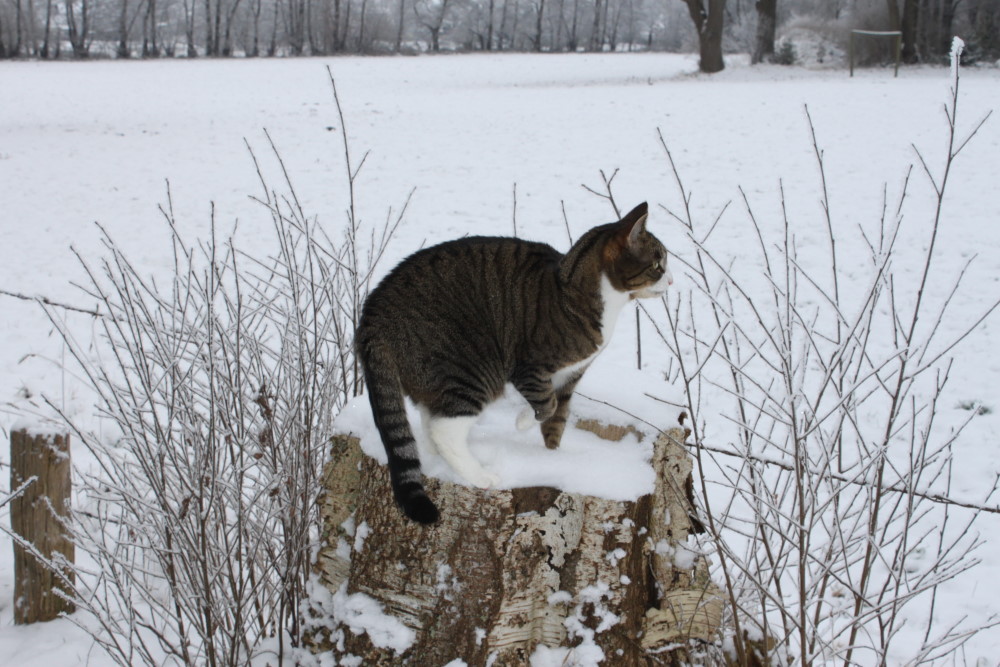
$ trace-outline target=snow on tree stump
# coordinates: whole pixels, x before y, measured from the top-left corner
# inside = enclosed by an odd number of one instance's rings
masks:
[[[656,476],[654,492],[632,501],[615,501],[543,488],[486,491],[429,478],[425,486],[441,511],[441,522],[430,527],[407,521],[392,500],[386,467],[361,452],[357,438],[337,436],[326,472],[326,491],[320,502],[327,542],[318,559],[319,586],[314,587],[317,625],[326,627],[313,638],[317,650],[332,651],[339,664],[443,666],[459,658],[467,665],[589,664],[622,665],[678,664],[693,657],[700,644],[719,641],[724,604],[720,592],[709,580],[705,559],[685,548],[686,536],[700,529],[690,503],[692,463],[682,444],[688,433],[675,427],[656,438],[652,463]],[[609,439],[622,439],[626,429],[583,421],[576,425]]]
[[[16,495],[10,502],[11,531],[32,546],[30,550],[14,542],[14,569],[15,587],[14,624],[27,624],[52,620],[64,613],[72,613],[76,608],[56,591],[65,591],[74,576],[70,568],[59,566],[73,563],[75,548],[63,523],[68,518],[71,490],[69,435],[15,427],[11,433],[11,473],[10,488]],[[42,556],[47,562],[40,562],[35,553]]]

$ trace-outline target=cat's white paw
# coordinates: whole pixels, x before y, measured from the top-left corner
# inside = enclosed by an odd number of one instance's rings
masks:
[[[538,423],[535,417],[534,409],[527,405],[517,416],[516,425],[517,429],[523,431],[527,430]]]
[[[484,489],[496,488],[500,483],[500,476],[482,469],[481,471],[468,480],[470,483],[479,488]]]

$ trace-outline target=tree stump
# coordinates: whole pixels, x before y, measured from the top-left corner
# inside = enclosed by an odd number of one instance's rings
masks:
[[[720,641],[723,609],[721,594],[708,577],[705,559],[684,546],[688,535],[699,528],[689,501],[692,463],[682,444],[687,434],[678,427],[658,436],[654,445],[655,491],[632,502],[607,500],[543,487],[487,491],[427,478],[426,487],[443,514],[440,523],[428,527],[408,521],[393,503],[385,467],[362,453],[355,438],[337,436],[326,472],[326,492],[320,501],[327,543],[318,558],[319,585],[313,595],[318,631],[313,645],[333,653],[337,665],[445,665],[457,658],[469,666],[549,664],[662,665],[694,660],[702,646]],[[621,439],[627,430],[588,422],[576,426]]]
[[[73,613],[75,606],[58,594],[57,590],[67,591],[67,584],[73,581],[73,572],[66,565],[74,562],[74,547],[64,526],[69,513],[71,490],[69,435],[19,429],[13,431],[11,437],[11,488],[14,492],[28,482],[24,490],[11,501],[11,531],[26,541],[46,562],[40,561],[32,551],[14,542],[14,565],[15,589],[14,620],[16,624],[26,624],[54,619],[62,613]]]

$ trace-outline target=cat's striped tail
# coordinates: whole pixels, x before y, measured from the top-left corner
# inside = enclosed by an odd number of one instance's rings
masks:
[[[424,485],[416,443],[406,414],[403,393],[390,357],[382,354],[377,345],[369,341],[358,346],[358,353],[363,367],[369,400],[376,425],[386,450],[390,480],[395,499],[407,517],[420,523],[429,524],[436,522],[439,517],[438,509],[428,496]]]

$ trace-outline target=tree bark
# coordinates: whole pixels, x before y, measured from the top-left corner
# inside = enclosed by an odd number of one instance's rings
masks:
[[[63,566],[73,564],[75,551],[63,523],[68,519],[71,490],[69,439],[67,435],[33,434],[26,430],[16,430],[11,433],[11,490],[15,491],[28,483],[23,492],[11,501],[10,519],[12,531],[33,546],[30,550],[14,543],[14,624],[25,624],[53,620],[63,613],[72,613],[76,607],[58,594],[58,590],[70,592],[65,582],[73,582],[73,570]],[[39,554],[45,562],[39,560],[34,553]]]
[[[757,64],[763,62],[768,62],[773,59],[775,52],[776,8],[777,0],[758,0],[755,5],[758,19],[755,38],[755,45],[750,64]]]
[[[419,656],[419,664],[443,665],[460,657],[469,667],[526,665],[535,651],[601,651],[609,663],[616,666],[670,664],[690,659],[689,646],[719,640],[724,601],[709,577],[704,559],[680,559],[688,534],[702,529],[690,505],[692,463],[682,443],[687,433],[675,428],[655,439],[652,465],[658,476],[655,491],[632,502],[620,502],[544,488],[485,491],[427,478],[427,489],[443,513],[440,523],[428,527],[407,521],[394,503],[385,467],[362,454],[354,438],[335,437],[332,459],[326,469],[326,493],[320,502],[327,545],[319,554],[317,569],[324,588],[343,597],[362,593],[414,633],[407,647],[388,647],[369,633],[336,625],[344,618],[327,619],[329,631],[312,637],[316,648],[332,651],[334,660],[353,655],[365,665],[396,665]],[[607,437],[612,431],[592,423],[586,426]]]

